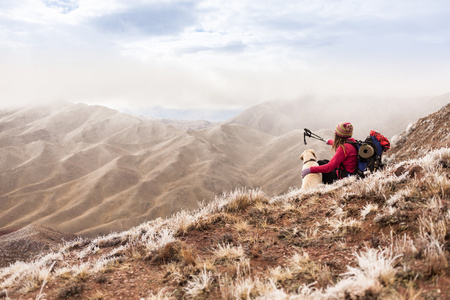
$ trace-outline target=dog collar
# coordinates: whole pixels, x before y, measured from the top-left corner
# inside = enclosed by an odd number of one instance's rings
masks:
[[[310,159],[306,161],[305,160],[304,164],[308,162],[314,161],[315,162],[317,161],[314,159]]]

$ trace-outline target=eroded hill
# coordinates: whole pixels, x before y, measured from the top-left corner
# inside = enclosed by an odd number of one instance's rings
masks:
[[[299,157],[304,148],[301,131],[294,131],[278,138],[237,124],[219,124],[205,129],[184,131],[154,120],[143,119],[123,114],[105,107],[63,103],[52,106],[39,106],[0,113],[0,200],[2,207],[0,214],[0,229],[7,230],[20,228],[36,222],[60,231],[88,236],[93,236],[126,229],[151,219],[169,216],[180,210],[198,208],[198,202],[208,201],[220,193],[242,187],[264,187],[269,194],[280,194],[300,184],[299,173],[301,166]],[[325,157],[330,154],[325,147],[322,151]]]

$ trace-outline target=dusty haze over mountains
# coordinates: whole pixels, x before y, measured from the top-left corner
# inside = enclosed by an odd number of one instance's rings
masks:
[[[334,124],[345,119],[354,123],[356,138],[363,139],[372,128],[390,137],[403,131],[408,124],[429,113],[450,102],[450,94],[423,102],[411,102],[406,110],[402,104],[379,108],[372,113],[356,101],[352,106],[339,110],[331,104],[325,105],[318,100],[301,100],[290,103],[266,103],[251,108],[224,123],[212,124],[208,122],[191,124],[185,122],[152,120],[124,114],[105,107],[66,103],[28,107],[0,112],[0,203],[0,229],[17,229],[36,222],[60,231],[90,236],[126,229],[150,219],[168,216],[182,209],[196,208],[199,201],[214,199],[215,195],[242,187],[261,187],[270,194],[281,194],[291,187],[300,186],[300,155],[304,149],[313,147],[321,158],[331,157],[330,148],[321,142],[309,138],[307,146],[303,145],[303,127],[309,127],[325,138],[332,138]],[[423,110],[416,110],[421,105]]]

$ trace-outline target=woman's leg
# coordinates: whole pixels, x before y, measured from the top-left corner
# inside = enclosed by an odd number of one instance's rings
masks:
[[[322,182],[325,184],[330,184],[339,179],[336,173],[336,170],[331,171],[333,172],[327,173],[322,173]],[[326,164],[330,161],[328,160],[320,160],[316,162],[320,165],[322,165]]]

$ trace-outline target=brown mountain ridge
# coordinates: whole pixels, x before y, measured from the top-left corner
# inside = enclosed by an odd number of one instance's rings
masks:
[[[168,216],[182,209],[198,208],[198,202],[213,198],[216,194],[242,187],[270,186],[269,193],[277,193],[299,184],[298,174],[301,137],[301,132],[293,132],[283,137],[276,137],[236,124],[221,124],[201,130],[181,130],[155,120],[143,119],[123,114],[105,107],[66,103],[55,106],[34,107],[0,113],[0,200],[2,207],[0,214],[0,229],[20,228],[36,221],[60,231],[90,236],[126,229],[151,219]],[[270,183],[281,176],[284,180],[276,185]],[[285,143],[290,145],[286,150]]]
[[[221,193],[244,187],[251,188],[261,187],[270,195],[277,195],[301,185],[299,156],[306,148],[314,148],[320,158],[329,158],[331,154],[329,147],[316,140],[309,140],[307,145],[303,144],[302,124],[309,124],[317,119],[301,112],[297,119],[294,112],[313,107],[314,102],[309,101],[305,104],[268,104],[249,109],[233,120],[201,129],[193,130],[180,129],[160,121],[130,116],[105,107],[66,103],[0,111],[0,202],[2,206],[0,213],[0,230],[10,230],[38,222],[56,230],[86,236],[94,236],[127,229],[148,220],[169,216],[183,209],[196,209],[199,202],[208,201]],[[318,130],[318,135],[332,138],[332,130]],[[382,132],[387,125],[383,122],[371,128]],[[359,138],[365,138],[364,125],[355,125],[361,132]]]

